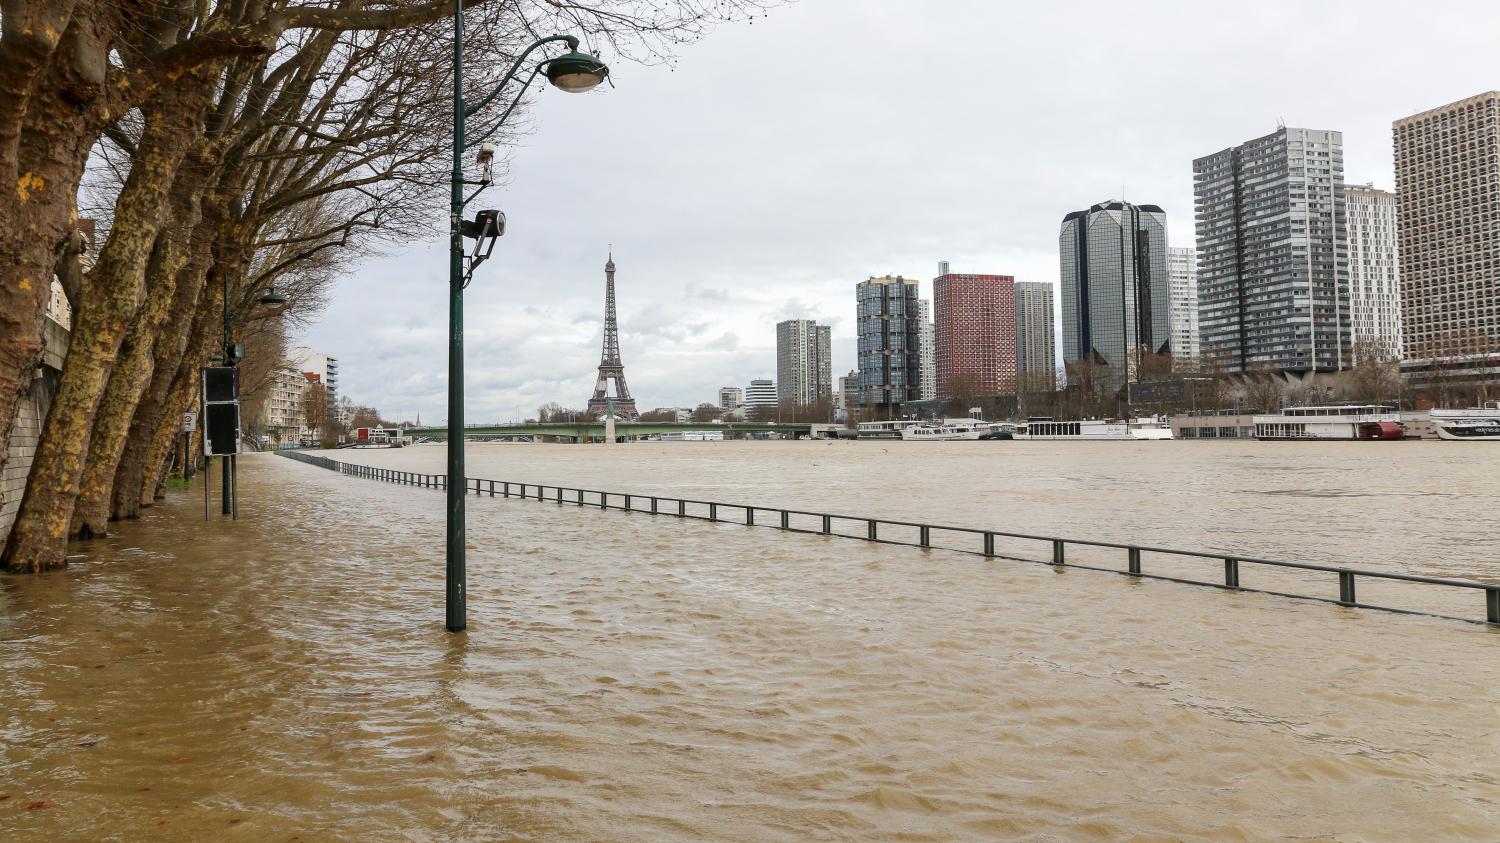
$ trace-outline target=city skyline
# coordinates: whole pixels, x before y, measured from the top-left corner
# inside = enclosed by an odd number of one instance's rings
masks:
[[[1228,53],[1265,49],[1262,78],[1251,82],[1202,65],[1203,45],[1167,36],[1184,7],[1140,10],[1129,26],[1156,30],[1153,66],[1122,69],[1103,92],[1066,69],[1039,80],[1025,69],[1042,54],[1087,57],[1106,39],[1064,37],[1067,10],[1005,10],[937,4],[895,10],[834,2],[778,9],[753,26],[725,25],[707,42],[682,48],[673,70],[612,61],[617,87],[582,104],[572,98],[540,97],[533,113],[550,127],[546,141],[528,137],[510,154],[515,176],[493,199],[512,221],[486,276],[468,290],[469,407],[472,418],[509,417],[587,390],[598,361],[597,253],[608,242],[629,243],[630,277],[621,279],[621,327],[633,391],[647,406],[698,404],[724,383],[741,384],[771,369],[775,341],[765,327],[786,318],[813,318],[833,328],[833,369],[846,372],[856,357],[847,280],[888,273],[926,279],[936,257],[967,267],[1000,266],[1023,282],[1056,279],[1056,218],[1104,195],[1155,202],[1168,211],[1170,246],[1193,246],[1191,159],[1262,133],[1276,121],[1333,128],[1345,134],[1346,181],[1392,189],[1391,122],[1496,87],[1495,74],[1462,46],[1477,36],[1465,21],[1487,7],[1459,4],[1435,11],[1433,27],[1453,22],[1454,39],[1439,68],[1343,66],[1328,69],[1330,84],[1313,90],[1290,69],[1320,28],[1375,42],[1401,37],[1398,15],[1355,14],[1353,5],[1297,11],[1307,31],[1283,32],[1280,23],[1293,9],[1249,17],[1214,43]],[[368,258],[341,287],[321,322],[295,341],[327,349],[345,359],[345,388],[397,416],[441,419],[445,407],[441,237]],[[1018,47],[985,72],[1025,76],[1026,86],[1005,86],[982,110],[963,86],[946,91],[914,56],[874,69],[875,79],[842,96],[835,108],[805,89],[803,71],[773,70],[747,81],[726,66],[766,51],[805,50],[822,69],[878,46],[900,57],[944,46],[950,25],[1001,22]],[[871,140],[861,128],[887,108],[928,127]],[[572,195],[587,196],[597,209],[562,234],[548,223]],[[1108,93],[1146,84],[1159,93],[1159,106],[1127,108]],[[773,177],[747,148],[765,142],[796,178]],[[794,142],[780,127],[812,124],[830,143]],[[998,191],[1006,198],[955,196],[963,185]],[[598,151],[592,136],[609,125],[611,142]],[[1095,13],[1114,21],[1122,12],[1100,4]],[[727,94],[732,106],[703,107]],[[1019,120],[1027,131],[996,131]],[[1417,57],[1440,55],[1418,44]],[[685,220],[671,208],[694,207]]]

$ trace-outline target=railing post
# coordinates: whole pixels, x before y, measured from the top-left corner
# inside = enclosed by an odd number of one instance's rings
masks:
[[[556,502],[560,507],[563,503],[563,487],[557,487],[556,492]]]
[[[1137,547],[1130,547],[1128,550],[1128,573],[1132,575],[1141,575],[1141,550]]]
[[[653,514],[657,514],[658,511],[659,499],[653,495],[650,499],[650,512]]]
[[[686,516],[686,501],[682,499],[678,499],[678,516]]]
[[[1232,588],[1240,588],[1239,569],[1239,560],[1234,558],[1224,558],[1224,578],[1226,586]]]
[[[601,510],[608,509],[607,499],[609,494],[605,492],[600,492],[600,506]]]
[[[746,516],[745,525],[754,525],[754,507],[746,506]]]
[[[781,509],[780,516],[780,528],[785,530],[790,528],[789,519],[790,512]]]
[[[503,497],[510,498],[510,486],[511,484],[507,481],[503,481]]]
[[[822,515],[822,533],[827,534],[831,534],[831,516],[826,514]]]
[[[527,484],[519,484],[519,497],[524,501],[527,496]]]
[[[930,527],[926,525],[921,525],[919,529],[919,542],[921,547],[926,548],[931,548],[930,533]]]
[[[577,505],[580,507],[584,505],[585,492],[580,488],[577,493]]]
[[[1340,595],[1339,602],[1346,605],[1356,605],[1355,578],[1354,573],[1349,571],[1339,571],[1339,581]]]
[[[624,497],[624,510],[628,512],[632,510],[632,495],[626,494]]]
[[[709,521],[717,521],[717,503],[709,503]]]
[[[1492,588],[1486,589],[1487,607],[1487,623],[1500,625],[1500,588]]]
[[[878,522],[872,519],[867,521],[867,540],[878,540]]]
[[[994,557],[995,538],[994,534],[990,532],[985,532],[983,538],[983,554],[988,557]]]
[[[1064,541],[1059,539],[1054,539],[1052,543],[1053,544],[1052,565],[1065,565],[1065,556]]]
[[[491,480],[487,482],[489,482],[489,496],[494,498],[495,494],[495,481]]]

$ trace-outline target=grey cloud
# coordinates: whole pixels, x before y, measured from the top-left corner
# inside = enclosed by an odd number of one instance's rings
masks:
[[[468,364],[471,418],[503,417],[552,399],[576,407],[586,399],[598,360],[606,249],[613,242],[627,377],[643,405],[690,405],[712,398],[714,388],[774,374],[774,321],[807,316],[834,325],[834,369],[845,373],[854,364],[853,285],[886,270],[922,279],[924,296],[939,259],[969,271],[1007,273],[1023,280],[1056,280],[1058,224],[1064,214],[1114,195],[1165,207],[1173,246],[1194,241],[1191,159],[1272,131],[1277,121],[1344,131],[1347,179],[1391,186],[1391,120],[1495,87],[1492,40],[1500,10],[1493,2],[1450,0],[1413,17],[1395,0],[1310,4],[1285,0],[1213,8],[1214,37],[1204,37],[1204,7],[1198,2],[1030,4],[951,0],[893,3],[824,0],[776,8],[754,26],[722,26],[698,44],[682,46],[676,68],[620,66],[615,87],[582,97],[540,96],[531,116],[535,131],[512,151],[513,175],[500,198],[510,230],[467,294]],[[438,237],[367,262],[342,288],[307,342],[341,358],[344,391],[357,401],[442,416],[447,342],[445,243]],[[1319,64],[1309,85],[1308,56],[1325,55],[1329,31],[1339,33],[1340,57]],[[976,48],[954,39],[954,33],[983,33]],[[1400,45],[1400,61],[1374,59],[1392,46]],[[1120,58],[1123,32],[1133,58]]]

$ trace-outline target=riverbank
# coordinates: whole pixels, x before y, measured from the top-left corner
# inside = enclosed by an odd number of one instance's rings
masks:
[[[1481,627],[1357,611],[933,552],[487,498],[470,500],[470,635],[441,632],[441,494],[358,480],[264,454],[243,458],[241,520],[203,522],[195,489],[84,551],[65,572],[0,580],[4,744],[0,833],[9,838],[314,839],[722,840],[1063,838],[1261,839],[1288,836],[1375,839],[1490,839],[1500,820],[1500,763],[1492,750],[1500,638]],[[889,476],[818,454],[862,443],[755,443],[757,465],[716,443],[597,449],[497,446],[471,449],[472,473],[607,486],[718,487],[718,497],[793,504],[843,490],[881,513],[946,505],[978,498],[1018,519],[1049,512],[1093,530],[1096,511],[1135,525],[1140,513],[1105,508],[1094,487],[1144,464],[1056,466],[1052,484],[1022,483],[1024,460],[1001,475],[982,464],[948,485],[947,501],[912,494],[944,467],[929,451],[926,473],[888,463]],[[441,458],[441,448],[339,454],[385,464]],[[1236,483],[1242,493],[1280,472],[1264,466],[1188,484]],[[1333,492],[1335,467],[1324,465],[1282,487]],[[1165,469],[1145,475],[1144,487],[1189,483]],[[1259,489],[1265,516],[1278,517],[1284,496]]]

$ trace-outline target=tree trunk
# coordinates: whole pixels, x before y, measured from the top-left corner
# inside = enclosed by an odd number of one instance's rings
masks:
[[[166,473],[168,455],[180,427],[178,420],[183,412],[196,404],[203,362],[220,339],[218,313],[223,299],[220,282],[216,272],[210,272],[203,287],[189,342],[163,402],[163,411],[151,433],[150,443],[142,463],[141,481],[134,491],[137,509],[152,506]],[[190,447],[187,456],[187,465],[195,465],[197,452]]]
[[[147,112],[147,126],[129,176],[117,199],[112,230],[95,267],[89,272],[77,310],[64,370],[34,458],[23,499],[3,557],[4,566],[15,572],[35,572],[65,565],[66,542],[98,405],[126,332],[143,302],[145,269],[166,205],[166,197],[196,125],[197,110],[187,103],[174,103],[175,108]]]
[[[155,343],[152,378],[136,408],[112,486],[111,520],[139,518],[141,504],[140,491],[151,447],[167,406],[168,397],[187,352],[203,296],[206,273],[206,259],[200,261],[196,258],[180,270],[171,318]]]
[[[182,314],[178,296],[192,297],[177,278],[187,259],[186,233],[192,231],[192,217],[196,216],[196,179],[180,180],[176,195],[182,202],[174,201],[173,230],[163,229],[159,234],[147,269],[146,302],[127,334],[99,405],[87,459],[80,480],[80,494],[75,506],[71,532],[82,539],[105,534],[109,518],[113,482],[125,448],[132,420],[143,396],[152,379],[154,340],[158,338],[170,313]]]

